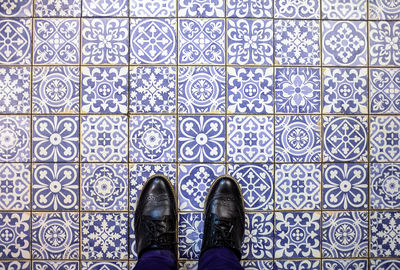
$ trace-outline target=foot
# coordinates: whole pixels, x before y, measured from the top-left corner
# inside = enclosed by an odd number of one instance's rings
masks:
[[[159,175],[155,175],[147,181],[142,190],[138,200],[135,215],[134,225],[135,229],[136,245],[139,259],[145,251],[157,249],[170,250],[176,255],[176,250],[177,244],[176,237],[176,228],[177,218],[176,205],[174,193],[171,185],[166,177]]]
[[[244,204],[240,188],[235,179],[228,176],[224,176],[216,180],[208,193],[208,194],[205,206],[205,220],[201,254],[211,248],[216,248],[223,247],[228,248],[235,252],[235,253],[240,260],[241,256],[241,252],[240,251],[243,239],[245,222],[244,211]]]

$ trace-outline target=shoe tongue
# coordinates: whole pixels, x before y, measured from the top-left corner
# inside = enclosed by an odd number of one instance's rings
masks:
[[[223,200],[219,199],[213,201],[210,206],[210,212],[215,215],[220,217],[229,219],[234,218],[237,214],[235,202],[230,200]]]

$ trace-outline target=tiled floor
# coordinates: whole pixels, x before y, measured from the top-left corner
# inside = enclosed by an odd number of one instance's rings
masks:
[[[136,260],[133,220],[137,197],[146,179],[155,172],[168,175],[176,190],[179,207],[179,259],[181,269],[195,269],[201,245],[204,201],[208,188],[217,176],[227,173],[233,175],[242,187],[247,212],[242,264],[248,269],[400,269],[400,0],[225,0],[72,0],[0,0],[0,269],[64,270],[83,269],[118,270],[133,268]]]

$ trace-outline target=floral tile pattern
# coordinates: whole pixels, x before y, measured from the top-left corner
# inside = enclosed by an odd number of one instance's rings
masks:
[[[0,210],[26,210],[30,209],[30,194],[29,189],[31,181],[30,178],[30,165],[26,163],[4,163],[0,165],[0,193],[2,194],[0,197]]]
[[[323,265],[323,269],[330,269],[347,270],[366,269],[368,269],[367,266],[367,260],[349,260],[351,259],[344,260],[340,260],[336,259],[334,260],[323,260],[322,265]],[[369,269],[373,269],[374,268],[369,268]]]
[[[370,123],[371,129],[370,133],[371,147],[371,153],[370,155],[371,161],[400,161],[400,142],[399,144],[400,137],[399,133],[400,129],[400,117],[385,117],[375,116],[370,118]]]
[[[385,113],[400,114],[400,69],[380,68],[374,68],[370,70],[370,109],[371,113],[377,113],[375,114]]]
[[[0,13],[1,17],[28,17],[32,16],[32,9],[33,1],[31,0],[16,1],[10,0],[12,1],[3,1],[1,4]]]
[[[225,13],[225,0],[178,0],[178,16],[181,17],[224,17]]]
[[[296,19],[319,19],[320,11],[319,9],[320,1],[316,0],[275,0],[275,18]]]
[[[193,212],[191,213],[180,213],[178,216],[178,258],[183,259],[198,259],[200,254],[201,248],[201,240],[203,236],[204,218],[204,214],[200,213]]]
[[[30,112],[30,67],[0,67],[0,113],[26,113]]]
[[[31,270],[30,261],[19,261],[13,260],[11,261],[0,261],[0,267],[2,267],[2,269],[14,269],[27,270]]]
[[[245,224],[245,235],[242,246],[242,255],[243,259],[270,259],[274,256],[272,255],[273,245],[273,213],[250,213],[246,215]]]
[[[316,270],[320,269],[320,261],[318,260],[277,260],[279,261],[275,261],[275,268],[273,269],[280,270],[284,270],[289,269],[298,270],[305,269]]]
[[[400,22],[390,21],[374,21],[369,23],[369,44],[370,51],[369,53],[370,57],[369,64],[373,66],[386,66],[390,65],[398,66],[400,63],[400,48],[398,45],[398,37],[400,29]]]
[[[31,33],[32,25],[32,21],[29,19],[0,19],[0,64],[4,65],[7,64],[31,64],[31,51],[32,37]]]
[[[272,16],[273,4],[273,0],[262,0],[258,1],[246,0],[227,0],[226,3],[227,17],[236,17],[241,18],[245,17],[250,18],[271,18]]]
[[[56,261],[55,261],[34,261],[33,264],[33,269],[38,269],[57,270],[75,269],[79,269],[78,268],[79,263],[77,262]]]
[[[0,259],[31,259],[30,247],[31,248],[30,234],[31,222],[29,213],[18,213],[16,212],[12,213],[2,212],[0,215],[0,232],[1,230],[0,238]]]
[[[123,262],[103,261],[99,262],[97,261],[82,261],[81,264],[81,270],[95,270],[99,269],[110,270],[128,270],[128,264],[127,262]]]
[[[120,0],[114,1],[108,0],[104,1],[98,0],[82,0],[82,12],[84,17],[106,17],[104,16],[113,17],[117,17],[128,16],[128,0]]]
[[[130,14],[131,17],[171,17],[175,16],[176,5],[176,1],[172,0],[129,0]]]
[[[77,17],[81,16],[81,0],[36,0],[34,6],[35,16],[40,17]]]
[[[30,139],[31,134],[30,127],[30,116],[0,116],[0,162],[30,162]]]
[[[322,19],[331,19],[354,20],[365,20],[367,17],[367,0],[345,0],[338,3],[337,1],[333,0],[322,0]],[[371,0],[369,4],[371,8]]]
[[[391,260],[389,259],[373,259],[375,260],[370,260],[370,269],[373,270],[377,270],[390,268],[395,269],[395,270],[400,269],[400,261],[399,261],[396,259]]]
[[[399,211],[393,212],[386,212],[381,211],[377,212],[371,212],[370,223],[371,236],[370,243],[370,252],[372,256],[377,257],[396,257],[400,256],[400,241],[399,237],[400,227],[399,223],[400,215]]]
[[[369,0],[369,19],[376,20],[396,20],[400,19],[400,13],[399,15],[400,7],[400,3],[391,1],[371,0]]]
[[[371,207],[379,209],[393,209],[400,208],[400,195],[399,191],[400,187],[400,168],[399,164],[384,164],[372,163],[370,170],[370,175],[371,183],[370,181],[371,199]]]

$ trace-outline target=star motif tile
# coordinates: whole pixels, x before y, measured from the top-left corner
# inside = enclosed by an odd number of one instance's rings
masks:
[[[31,93],[30,89],[31,73],[29,67],[0,67],[0,113],[30,113],[30,99]]]
[[[400,69],[382,68],[371,68],[370,71],[370,109],[371,113],[377,114],[384,113],[392,114],[396,114],[400,113]]]
[[[370,221],[370,254],[375,257],[396,257],[400,256],[400,240],[398,236],[400,229],[399,221],[400,217],[400,213],[397,211],[375,211],[371,212]]]

